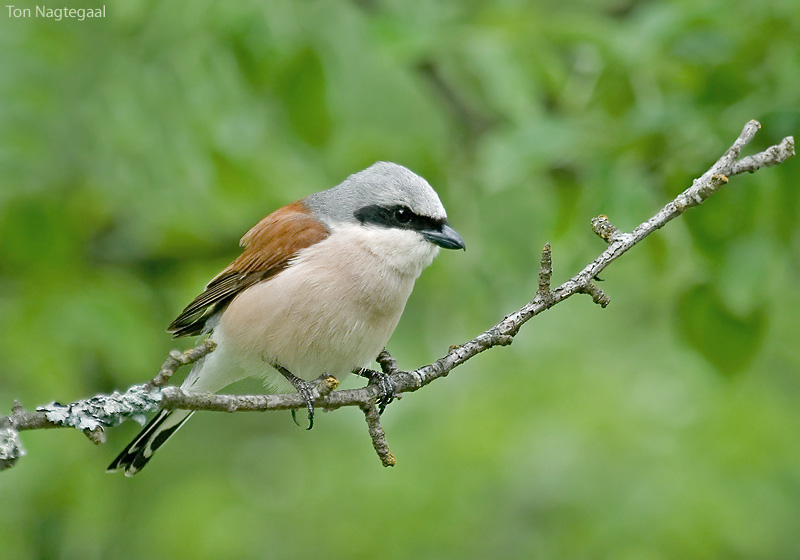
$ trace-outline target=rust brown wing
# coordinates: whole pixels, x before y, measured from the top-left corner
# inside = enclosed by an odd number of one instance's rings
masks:
[[[168,327],[167,332],[172,333],[174,338],[201,334],[209,318],[226,307],[237,294],[256,283],[268,280],[285,268],[298,251],[325,239],[329,234],[327,228],[312,216],[301,200],[282,208],[265,217],[242,237],[240,244],[246,248],[243,253],[208,284],[203,292],[194,299]]]

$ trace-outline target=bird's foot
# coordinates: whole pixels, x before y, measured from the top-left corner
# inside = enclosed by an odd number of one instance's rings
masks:
[[[378,389],[377,403],[379,411],[382,414],[388,404],[394,400],[397,392],[397,386],[391,375],[380,371],[362,368],[355,372],[359,375],[368,379],[370,383],[376,385]]]
[[[308,415],[308,425],[307,430],[313,429],[314,417],[315,410],[313,393],[316,386],[315,383],[306,381],[296,376],[285,368],[279,365],[274,365],[275,369],[281,373],[292,385],[298,392],[305,402]],[[296,417],[296,410],[292,408],[291,413],[293,421],[299,426]]]

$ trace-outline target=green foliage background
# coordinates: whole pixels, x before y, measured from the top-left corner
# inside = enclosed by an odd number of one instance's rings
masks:
[[[106,19],[80,21],[0,18],[0,406],[6,411],[15,397],[29,407],[121,389],[152,376],[174,343],[162,329],[215,273],[237,254],[237,238],[265,214],[383,158],[409,166],[435,185],[469,251],[442,254],[421,279],[389,347],[407,369],[427,363],[525,303],[535,292],[538,251],[546,240],[553,244],[556,283],[572,275],[605,247],[589,230],[589,218],[604,212],[622,229],[632,228],[683,189],[724,151],[750,117],[765,125],[750,150],[760,149],[800,130],[800,17],[795,0],[498,2],[401,0],[303,1],[123,0],[106,4]],[[81,434],[56,430],[24,433],[28,456],[0,477],[0,557],[5,558],[466,558],[797,558],[800,554],[800,350],[798,335],[800,255],[798,163],[735,178],[720,194],[657,234],[608,269],[602,286],[614,300],[605,311],[578,297],[533,320],[510,347],[486,353],[430,387],[390,407],[383,418],[399,466],[384,470],[372,452],[359,410],[322,415],[311,433],[295,427],[286,414],[199,415],[134,480],[102,473],[107,463],[138,429],[132,424],[112,430],[106,446],[92,447]]]

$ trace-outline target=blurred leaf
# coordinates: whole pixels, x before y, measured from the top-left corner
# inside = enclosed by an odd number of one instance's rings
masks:
[[[746,315],[735,314],[724,304],[716,288],[709,284],[701,284],[690,289],[681,295],[677,303],[677,326],[679,333],[686,343],[705,358],[724,376],[733,376],[747,368],[760,348],[766,329],[766,312],[758,307]]]
[[[319,146],[325,143],[329,138],[331,125],[327,104],[325,77],[321,62],[315,51],[310,48],[304,48],[286,62],[281,74],[276,77],[277,89],[294,130],[300,138],[312,145]]]

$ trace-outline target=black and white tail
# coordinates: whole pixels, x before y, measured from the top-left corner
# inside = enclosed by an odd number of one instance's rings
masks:
[[[132,476],[144,467],[151,458],[157,449],[161,447],[192,415],[194,411],[178,410],[162,410],[155,416],[107,468],[107,472],[113,472],[124,471],[125,476]]]

